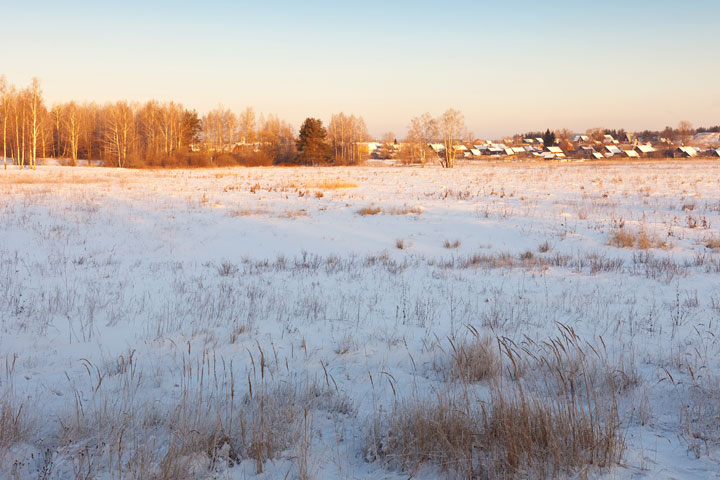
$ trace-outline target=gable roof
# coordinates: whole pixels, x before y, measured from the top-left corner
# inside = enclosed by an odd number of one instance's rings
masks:
[[[650,153],[655,152],[654,146],[650,145],[637,145],[635,148],[641,153]]]
[[[687,146],[680,146],[682,147],[678,147],[678,150],[686,154],[690,157],[694,157],[698,155],[698,151],[693,147]]]
[[[639,158],[639,155],[637,151],[633,150],[626,150],[622,152],[628,157],[631,158]]]
[[[608,152],[614,154],[621,154],[622,152],[622,150],[616,146],[614,145],[609,145],[605,147]]]

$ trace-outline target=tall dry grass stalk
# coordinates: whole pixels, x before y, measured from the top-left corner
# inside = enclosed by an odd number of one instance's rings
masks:
[[[462,346],[453,346],[453,363],[458,371],[459,387],[438,390],[428,397],[417,397],[397,401],[389,412],[378,411],[371,423],[364,452],[368,461],[382,460],[392,467],[412,473],[427,463],[456,478],[552,478],[592,467],[605,467],[619,462],[624,446],[616,395],[618,387],[613,367],[607,363],[601,351],[589,344],[583,344],[571,329],[563,326],[558,337],[539,344],[517,345],[499,338],[495,347],[486,339]],[[502,376],[495,376],[498,367],[477,369],[471,365],[475,359],[485,365],[494,365],[501,354],[507,372]],[[487,381],[487,395],[471,385],[479,381]]]

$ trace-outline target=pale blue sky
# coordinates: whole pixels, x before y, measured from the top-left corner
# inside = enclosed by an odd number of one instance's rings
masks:
[[[307,115],[327,120],[334,111],[362,115],[375,136],[390,130],[403,137],[410,118],[428,110],[435,115],[451,107],[463,111],[468,127],[479,137],[495,137],[519,131],[567,127],[578,131],[597,126],[629,129],[660,128],[688,119],[695,125],[720,124],[719,2],[710,0],[542,1],[366,1],[362,2],[218,1],[0,1],[3,34],[0,50],[0,72],[17,86],[25,86],[34,75],[40,78],[48,103],[70,100],[175,100],[202,113],[221,104],[236,111],[251,105],[259,112],[276,113],[297,127]]]

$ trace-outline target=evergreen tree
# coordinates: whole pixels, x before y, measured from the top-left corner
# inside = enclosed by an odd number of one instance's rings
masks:
[[[556,136],[554,132],[551,132],[548,128],[546,131],[542,136],[545,147],[552,146],[555,144]]]
[[[317,165],[327,163],[331,157],[331,149],[327,141],[327,131],[323,126],[321,120],[313,118],[307,118],[304,122],[300,130],[296,145],[299,153],[298,158],[298,163],[309,165]]]

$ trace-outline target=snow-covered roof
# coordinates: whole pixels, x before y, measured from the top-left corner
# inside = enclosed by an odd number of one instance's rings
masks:
[[[474,156],[478,156],[482,155],[481,150],[476,148],[472,148],[471,150],[470,148],[470,153]]]
[[[637,145],[635,148],[641,153],[650,153],[655,152],[654,146],[650,145]]]
[[[512,149],[514,153],[519,154],[525,153],[526,151],[524,147],[513,147]]]
[[[514,151],[512,148],[505,148],[504,151],[506,155],[514,155],[515,152]]]
[[[622,152],[628,157],[631,158],[639,158],[639,155],[637,151],[633,150],[626,150]]]
[[[702,132],[704,133],[699,133],[695,135],[693,141],[696,143],[703,143],[707,144],[712,143],[720,143],[720,132]]]
[[[576,142],[581,141],[587,141],[589,140],[589,136],[585,135],[576,135],[574,138],[575,143]]]
[[[596,159],[600,159],[604,158],[603,154],[599,152],[593,152],[592,155],[592,157]]]
[[[443,144],[435,143],[436,144],[432,144],[428,145],[436,152],[439,152],[444,150],[445,148]]]
[[[563,150],[559,147],[554,146],[551,146],[547,147],[548,152],[555,154],[564,154]]]
[[[616,146],[614,145],[609,145],[605,147],[608,152],[613,154],[618,154],[622,153],[622,150]]]
[[[693,147],[687,146],[682,146],[677,149],[691,157],[694,157],[698,155],[698,150]]]

